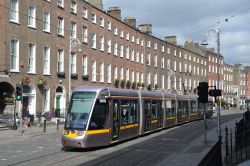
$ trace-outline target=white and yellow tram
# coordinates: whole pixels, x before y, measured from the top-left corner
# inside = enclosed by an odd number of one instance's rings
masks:
[[[120,89],[108,87],[88,86],[81,86],[74,89],[66,117],[65,126],[62,137],[62,143],[64,147],[81,148],[86,148],[104,146],[136,137],[148,133],[165,128],[179,124],[203,118],[203,110],[199,108],[196,96],[173,94],[165,92],[149,91],[143,91],[127,89]],[[212,116],[212,109],[208,108],[207,116]]]

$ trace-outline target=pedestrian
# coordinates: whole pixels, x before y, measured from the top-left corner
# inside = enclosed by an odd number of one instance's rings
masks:
[[[24,121],[24,127],[26,128],[30,127],[30,116],[28,107],[25,107],[24,110],[23,115],[24,119],[23,117]]]

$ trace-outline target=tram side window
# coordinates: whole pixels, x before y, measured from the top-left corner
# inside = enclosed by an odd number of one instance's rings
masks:
[[[122,125],[127,124],[128,124],[129,120],[128,122],[129,118],[129,113],[130,109],[129,111],[130,107],[129,104],[129,100],[121,100],[121,123]]]
[[[158,109],[157,101],[152,101],[152,117],[153,119],[157,119]]]
[[[108,113],[107,104],[105,103],[100,103],[99,100],[97,100],[91,119],[89,127],[90,130],[103,129],[104,129],[106,120],[107,118]]]
[[[188,101],[183,101],[183,114],[189,114]]]
[[[181,113],[182,116],[184,110],[183,106],[183,102],[179,100],[178,103],[178,112]]]
[[[150,116],[151,108],[151,102],[149,100],[145,100],[144,103],[144,105],[145,109],[144,107],[145,113],[144,112],[145,116],[148,116],[146,117]]]
[[[119,100],[113,100],[113,120],[116,121],[119,119]]]
[[[138,122],[138,100],[131,100],[130,103],[131,108],[131,112],[129,120],[130,123],[134,123]]]
[[[176,108],[176,102],[177,101],[173,100],[171,102],[171,110],[170,115],[172,116],[176,115],[176,110],[175,112]]]

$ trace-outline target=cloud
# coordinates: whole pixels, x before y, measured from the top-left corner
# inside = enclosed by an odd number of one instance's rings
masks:
[[[110,6],[120,6],[123,18],[127,16],[134,16],[137,20],[137,25],[147,23],[152,23],[154,36],[162,39],[168,35],[176,35],[178,43],[181,44],[188,40],[193,40],[196,42],[201,43],[204,37],[204,33],[210,28],[214,28],[218,26],[217,22],[220,22],[219,26],[221,27],[221,51],[225,58],[225,62],[230,64],[239,63],[246,63],[250,65],[249,51],[250,43],[250,30],[249,26],[250,14],[250,4],[249,0],[212,0],[208,1],[202,0],[190,0],[186,1],[178,0],[154,0],[156,1],[148,0],[104,0],[104,5],[106,10]],[[211,44],[214,44],[217,40],[211,39]]]

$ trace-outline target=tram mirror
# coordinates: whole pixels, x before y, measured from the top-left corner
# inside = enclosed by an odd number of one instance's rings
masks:
[[[169,100],[167,101],[166,102],[166,106],[167,108],[171,108],[171,101]]]

